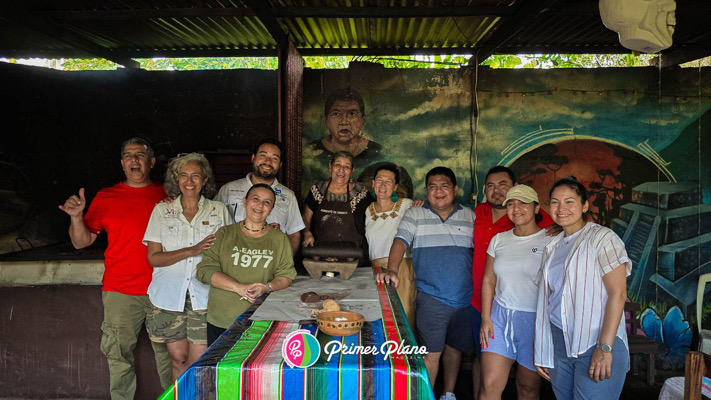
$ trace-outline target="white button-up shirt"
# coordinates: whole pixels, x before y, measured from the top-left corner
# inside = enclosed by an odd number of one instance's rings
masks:
[[[201,241],[207,236],[215,233],[220,227],[232,224],[232,218],[224,204],[201,197],[199,204],[199,210],[190,223],[184,217],[180,196],[170,204],[164,203],[157,204],[152,213],[142,242],[145,246],[150,242],[161,243],[164,252],[177,250],[195,245]],[[195,278],[196,266],[203,259],[201,254],[196,256],[188,257],[172,265],[163,267],[155,267],[148,290],[148,297],[154,305],[162,309],[173,311],[183,311],[185,306],[186,294],[189,288],[193,310],[202,310],[207,309],[208,294],[210,286],[199,281]]]
[[[276,201],[273,209],[267,218],[267,223],[278,223],[280,226],[280,230],[288,235],[298,232],[305,228],[296,197],[293,191],[280,183],[275,178],[271,186],[275,193]],[[224,184],[220,189],[214,200],[224,203],[227,207],[235,222],[243,221],[247,215],[242,201],[248,191],[253,185],[251,179],[251,172],[244,178]]]
[[[629,277],[631,271],[631,264],[622,241],[612,230],[594,223],[586,223],[566,259],[566,269],[560,310],[567,356],[575,358],[597,344],[603,321],[608,295],[603,283],[602,277],[623,264]],[[534,354],[535,365],[550,368],[554,366],[554,351],[550,323],[549,297],[551,293],[549,285],[549,269],[556,247],[565,234],[561,233],[545,247],[542,263],[541,275],[538,283],[539,293],[537,302],[536,331]],[[616,335],[628,346],[625,326],[624,313],[622,313]]]

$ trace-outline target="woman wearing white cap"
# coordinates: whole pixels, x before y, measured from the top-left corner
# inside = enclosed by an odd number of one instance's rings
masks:
[[[482,287],[482,320],[480,334],[482,349],[481,365],[482,383],[478,399],[500,399],[507,382],[510,370],[514,362],[518,363],[516,374],[517,399],[538,399],[541,380],[534,365],[533,344],[535,335],[536,309],[538,290],[536,280],[540,267],[544,248],[551,239],[535,222],[541,217],[538,196],[535,190],[525,185],[516,185],[509,190],[503,203],[507,210],[508,217],[514,224],[514,229],[497,234],[491,241],[487,251],[487,258]]]

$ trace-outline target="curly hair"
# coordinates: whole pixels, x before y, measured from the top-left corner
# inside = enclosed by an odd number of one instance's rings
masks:
[[[201,167],[202,171],[203,177],[207,177],[207,181],[202,189],[201,194],[207,198],[211,198],[216,188],[212,169],[208,161],[203,154],[196,153],[190,153],[177,156],[170,160],[166,170],[164,186],[167,195],[175,197],[181,194],[178,182],[179,173],[182,167],[191,162],[197,163]]]

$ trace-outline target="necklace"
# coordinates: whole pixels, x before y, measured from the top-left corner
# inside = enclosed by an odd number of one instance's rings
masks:
[[[368,208],[371,217],[373,221],[377,221],[380,218],[386,221],[390,217],[397,218],[402,203],[402,199],[398,199],[394,204],[390,212],[382,212],[379,216],[375,206],[375,202],[371,203]]]
[[[245,222],[243,221],[242,220],[242,224],[244,228],[244,229],[250,232],[255,233],[263,231],[266,228],[267,224],[265,223],[261,229],[253,230],[247,227]]]

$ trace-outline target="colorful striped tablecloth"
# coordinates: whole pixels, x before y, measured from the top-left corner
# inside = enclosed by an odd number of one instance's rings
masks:
[[[380,347],[384,342],[393,341],[401,345],[416,346],[416,342],[395,289],[389,286],[378,285],[379,298],[382,308],[382,319],[366,323],[359,334],[345,337],[332,337],[319,331],[316,324],[281,321],[250,321],[249,317],[257,305],[238,318],[235,322],[159,399],[308,399],[312,400],[331,399],[434,399],[433,393],[421,354],[392,354],[385,357],[381,354],[366,354],[334,355],[329,362],[323,346],[332,339],[341,340],[345,347],[355,345]],[[305,369],[288,366],[281,354],[282,345],[288,334],[298,329],[305,329],[315,335],[321,344],[321,356],[315,364]]]

